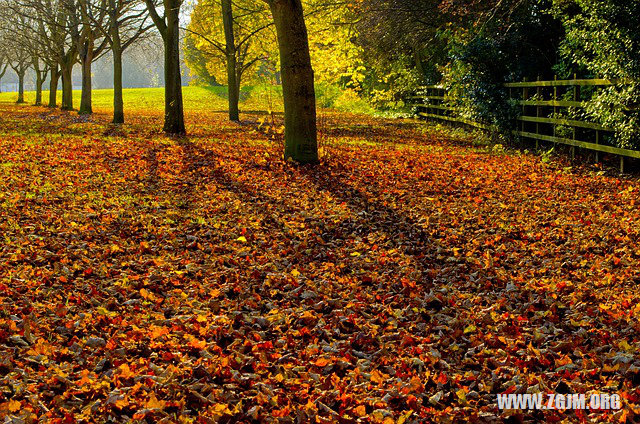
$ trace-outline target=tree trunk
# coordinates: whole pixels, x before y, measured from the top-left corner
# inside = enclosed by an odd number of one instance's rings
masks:
[[[25,73],[23,70],[22,72],[18,72],[18,82],[19,80],[18,95],[17,104],[21,104],[25,103],[24,98],[24,79]]]
[[[237,61],[235,41],[232,4],[231,0],[222,0],[222,14],[226,48],[226,57],[228,86],[229,120],[239,122],[239,82],[237,78]]]
[[[422,55],[420,49],[417,45],[413,45],[414,56],[414,60],[416,67],[416,69],[419,75],[421,83],[422,82],[426,81],[425,80],[426,75],[422,60]]]
[[[58,66],[56,65],[51,67],[50,89],[49,92],[49,100],[48,107],[53,108],[57,107],[57,90],[58,86],[59,74]]]
[[[180,2],[175,0],[165,0],[165,11],[167,18],[166,30],[164,36],[165,64],[165,113],[164,132],[171,135],[186,135],[184,120],[182,90],[182,84],[180,66],[179,23],[179,16]]]
[[[81,100],[79,114],[92,114],[92,82],[91,67],[93,60],[93,42],[87,41],[80,56],[81,57],[82,73],[82,83]]]
[[[292,159],[301,163],[313,163],[318,162],[318,155],[314,77],[309,50],[308,36],[306,28],[301,0],[270,0],[269,5],[274,19],[279,47],[285,111],[285,159]]]
[[[113,124],[124,124],[123,90],[123,85],[122,80],[123,76],[122,72],[122,49],[119,31],[116,25],[113,25],[111,29],[112,46],[114,73],[114,97],[113,101],[114,107]]]
[[[62,101],[61,110],[73,110],[73,94],[72,71],[73,63],[67,64],[66,62],[62,67],[61,71],[62,77]]]
[[[1,94],[2,90],[1,80],[4,76],[6,72],[8,65],[9,64],[5,64],[3,68],[0,65],[0,68],[2,68],[0,71],[0,92]]]
[[[42,73],[43,72],[38,69],[35,70],[36,78],[36,94],[34,106],[40,106],[42,103],[42,86],[43,82]]]

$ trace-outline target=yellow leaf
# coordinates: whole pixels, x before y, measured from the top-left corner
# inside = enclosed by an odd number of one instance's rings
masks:
[[[613,366],[606,364],[605,363],[602,369],[602,372],[606,372],[608,373],[612,372],[616,372],[619,370],[620,366],[620,364],[617,364]]]
[[[155,393],[152,392],[149,399],[145,404],[145,408],[150,409],[160,409],[160,410],[164,409],[166,405],[166,401],[159,400],[156,398]]]
[[[20,410],[21,408],[21,402],[15,400],[11,400],[7,402],[0,404],[0,411],[7,410],[10,412],[16,412]]]
[[[153,293],[148,290],[144,288],[143,288],[141,289],[140,290],[140,295],[145,299],[150,301],[154,301],[155,299],[155,297]]]
[[[194,338],[189,342],[189,346],[199,350],[203,350],[207,345],[207,342],[203,340],[199,340],[199,339]]]
[[[109,311],[105,308],[101,306],[96,309],[96,311],[101,315],[110,317],[114,317],[118,314],[116,312],[110,311]]]
[[[472,324],[470,325],[464,329],[464,334],[466,334],[470,333],[475,332],[477,328],[476,327],[476,326]]]
[[[397,422],[397,424],[404,424],[407,420],[413,413],[413,411],[408,411],[400,417]]]
[[[532,353],[533,352],[537,357],[540,357],[540,351],[534,347],[533,346],[531,342],[530,342],[528,346],[528,347]]]
[[[457,396],[462,403],[466,403],[466,393],[464,389],[461,389],[456,392],[456,394]]]
[[[132,372],[131,371],[129,366],[127,366],[129,365],[125,363],[119,366],[120,373],[120,377],[123,378],[131,378],[135,376],[136,375]]]
[[[295,277],[297,277],[301,274],[300,273],[297,269],[293,269],[291,272],[291,275]]]
[[[360,405],[354,409],[353,412],[358,416],[362,417],[366,415],[366,408],[364,405]]]
[[[284,376],[280,373],[276,375],[274,379],[278,382],[282,382],[284,380]]]
[[[90,378],[89,377],[90,371],[88,370],[83,370],[81,373],[81,378],[78,382],[79,385],[81,386],[85,384],[90,384],[91,382]]]
[[[555,366],[558,367],[559,367],[573,363],[571,358],[570,357],[565,355],[566,356],[556,359],[555,360]]]
[[[622,349],[627,352],[629,352],[633,350],[633,348],[631,345],[630,346],[626,340],[623,340],[618,343],[618,346]]]
[[[128,406],[129,406],[129,401],[125,398],[120,398],[122,399],[118,399],[115,403],[115,406],[120,409],[124,408]]]
[[[222,414],[230,412],[228,408],[228,405],[219,403],[220,404],[215,404],[213,407],[213,412],[217,414]]]
[[[247,240],[244,236],[241,236],[236,239],[236,240],[244,243],[248,241]]]
[[[377,370],[373,370],[373,371],[371,374],[371,379],[370,377],[371,382],[378,384],[383,382],[386,381],[385,375],[380,372]]]
[[[311,319],[315,319],[315,316],[311,311],[307,310],[302,314],[301,318],[303,319],[307,319],[307,320]]]
[[[353,257],[358,257],[362,255],[359,252],[355,251],[351,253],[352,258]]]

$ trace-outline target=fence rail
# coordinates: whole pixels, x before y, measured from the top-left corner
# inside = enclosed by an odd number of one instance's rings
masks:
[[[614,135],[613,129],[604,127],[596,123],[563,117],[559,112],[570,108],[583,109],[595,89],[615,85],[621,81],[598,79],[581,79],[557,80],[550,81],[518,82],[504,84],[505,90],[512,101],[520,107],[521,111],[514,124],[513,134],[523,138],[535,140],[537,148],[539,141],[549,142],[571,146],[572,157],[577,147],[595,152],[595,161],[600,160],[599,153],[605,153],[620,156],[620,171],[624,172],[625,158],[640,158],[640,151],[621,148],[611,145]],[[451,102],[452,98],[444,87],[439,85],[433,85],[420,88],[424,95],[411,96],[410,100],[420,100],[413,103],[418,109],[418,116],[428,119],[459,123],[486,130],[497,130],[493,126],[460,117]]]

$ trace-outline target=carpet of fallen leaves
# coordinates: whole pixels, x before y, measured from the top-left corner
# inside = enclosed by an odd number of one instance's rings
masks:
[[[190,137],[172,140],[159,134],[161,113],[142,110],[122,129],[108,127],[106,114],[85,119],[55,111],[2,104],[0,121],[0,415],[4,422],[316,422],[320,423],[519,422],[619,422],[636,420],[640,398],[640,300],[637,285],[640,280],[640,183],[543,160],[534,155],[475,147],[426,132],[424,124],[328,113],[322,120],[323,162],[316,167],[300,167],[281,161],[281,142],[257,129],[257,115],[238,125],[225,122],[223,114],[200,112],[189,115]],[[536,392],[619,393],[624,403],[621,411],[498,411],[495,394]]]

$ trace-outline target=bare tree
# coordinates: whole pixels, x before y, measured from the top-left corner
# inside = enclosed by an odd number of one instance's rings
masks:
[[[78,54],[82,72],[82,82],[81,101],[79,110],[79,114],[89,114],[93,113],[92,106],[92,77],[91,68],[94,61],[107,51],[108,41],[102,35],[101,28],[105,25],[107,17],[107,9],[105,8],[104,0],[78,0],[78,8],[80,13],[81,23],[81,30]]]
[[[114,76],[114,106],[113,123],[118,124],[124,123],[123,86],[123,52],[146,34],[154,26],[149,20],[149,16],[142,0],[102,0],[106,11],[107,19],[106,25],[100,25],[94,20],[102,35],[110,47],[113,56]]]
[[[29,44],[25,31],[27,18],[20,15],[11,14],[5,2],[0,3],[0,17],[3,21],[1,26],[3,43],[3,54],[7,63],[14,71],[18,78],[18,104],[25,103],[24,96],[24,85],[26,72],[31,66],[31,55],[28,48]]]
[[[2,92],[2,88],[1,81],[5,74],[9,64],[8,61],[8,57],[6,56],[5,49],[6,47],[4,42],[3,37],[0,37],[0,92]]]
[[[14,0],[15,8],[14,12],[32,18],[35,23],[34,33],[41,51],[39,56],[48,63],[51,70],[51,80],[49,106],[55,106],[58,80],[62,76],[62,99],[61,110],[73,110],[73,91],[72,76],[73,66],[77,63],[79,50],[83,41],[82,22],[78,6],[75,0]]]
[[[37,55],[33,54],[32,50],[32,66],[34,70],[36,77],[35,85],[36,91],[36,96],[34,105],[39,106],[42,104],[42,87],[50,69],[48,64],[40,59]]]

